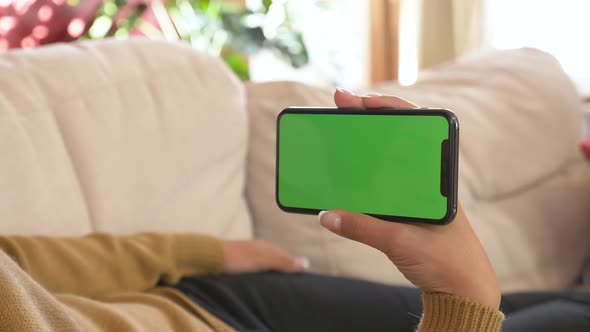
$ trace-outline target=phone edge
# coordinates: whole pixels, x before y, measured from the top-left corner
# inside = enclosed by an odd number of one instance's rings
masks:
[[[452,177],[451,185],[452,184],[451,192],[453,197],[448,197],[447,212],[443,218],[439,219],[433,219],[384,215],[359,212],[376,218],[388,221],[407,223],[417,223],[435,225],[446,225],[453,221],[457,214],[458,208],[458,169],[459,135],[459,122],[454,112],[443,108],[375,108],[371,109],[359,108],[349,108],[296,106],[283,109],[277,116],[276,121],[275,167],[275,201],[278,206],[283,212],[313,215],[319,214],[322,210],[315,209],[297,208],[284,206],[280,201],[279,196],[279,170],[280,120],[284,115],[289,113],[300,114],[329,114],[337,112],[341,114],[379,114],[385,111],[392,111],[404,115],[423,114],[442,115],[447,119],[449,126],[449,138],[453,144],[450,144],[452,161],[450,174]]]

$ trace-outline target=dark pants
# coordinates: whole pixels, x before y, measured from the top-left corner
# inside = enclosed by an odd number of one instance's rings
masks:
[[[414,331],[419,321],[422,310],[420,289],[390,286],[351,279],[330,277],[311,274],[290,275],[275,273],[263,273],[232,276],[216,276],[185,278],[175,287],[213,314],[239,331],[276,332],[305,331],[339,332],[354,331]],[[507,318],[503,326],[503,331],[590,331],[590,293],[512,293],[503,297],[501,307]]]

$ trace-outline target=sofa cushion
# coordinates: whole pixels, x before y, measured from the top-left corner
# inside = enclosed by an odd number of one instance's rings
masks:
[[[138,39],[123,42],[113,40],[56,45],[32,50],[8,52],[0,57],[0,152],[8,162],[0,163],[0,205],[0,233],[74,235],[94,231],[124,233],[147,231],[191,231],[238,238],[251,237],[251,224],[243,194],[246,142],[245,100],[242,85],[220,60],[199,53],[184,45]]]
[[[461,129],[459,196],[466,211],[491,258],[504,290],[555,288],[571,286],[579,275],[590,248],[590,169],[580,153],[581,119],[580,105],[575,89],[556,61],[549,55],[533,49],[521,49],[480,54],[436,69],[423,75],[414,86],[404,87],[392,82],[380,85],[370,90],[388,94],[398,95],[425,107],[449,108],[458,115]],[[316,88],[293,83],[250,84],[247,88],[250,117],[250,134],[251,144],[248,161],[247,193],[255,222],[256,233],[263,238],[282,244],[292,251],[309,256],[316,271],[396,284],[407,284],[406,280],[388,261],[385,256],[372,249],[332,235],[321,228],[314,216],[283,213],[274,203],[275,117],[285,106],[333,106],[331,89]]]

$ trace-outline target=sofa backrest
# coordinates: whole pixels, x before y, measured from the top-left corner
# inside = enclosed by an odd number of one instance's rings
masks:
[[[15,51],[0,55],[0,181],[0,234],[78,235],[95,231],[121,233],[148,231],[191,231],[236,238],[251,237],[251,223],[243,195],[246,136],[245,99],[242,85],[220,60],[199,53],[184,45],[138,39],[123,42],[112,40],[74,44],[59,44],[32,50]]]
[[[590,165],[584,159],[579,148],[582,123],[580,100],[572,83],[554,58],[538,50],[520,49],[479,54],[435,69],[423,75],[414,86],[403,87],[392,81],[366,90],[401,96],[421,106],[450,108],[458,115],[460,124],[459,198],[488,253],[505,290],[560,288],[574,285],[590,255]],[[332,234],[318,224],[317,217],[284,213],[274,203],[275,129],[277,112],[288,106],[333,106],[332,90],[285,82],[247,85],[250,120],[250,146],[248,166],[247,190],[257,236],[280,244],[297,254],[311,257],[311,267],[318,272],[354,277],[395,284],[408,283],[381,252]]]

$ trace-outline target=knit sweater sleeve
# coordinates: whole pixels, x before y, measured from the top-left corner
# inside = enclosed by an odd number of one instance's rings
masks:
[[[423,295],[423,300],[424,308],[422,320],[418,328],[417,332],[499,332],[504,318],[504,315],[498,310],[468,299],[448,294],[425,292]]]
[[[67,308],[48,292],[26,274],[5,254],[0,251],[0,331],[59,331],[68,332],[81,331],[77,324],[68,314]]]
[[[166,234],[147,233],[127,236],[117,236],[106,234],[93,234],[82,237],[24,237],[16,236],[0,237],[0,248],[15,260],[24,271],[52,293],[67,293],[86,296],[96,296],[131,291],[140,291],[155,287],[160,282],[172,285],[184,276],[221,273],[223,264],[223,253],[220,241],[212,237],[193,234]]]

